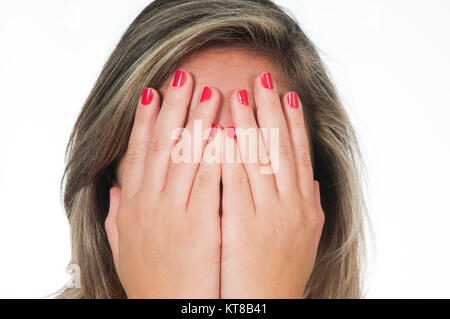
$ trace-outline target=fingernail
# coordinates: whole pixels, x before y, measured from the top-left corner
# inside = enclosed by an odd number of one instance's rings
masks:
[[[210,134],[210,137],[214,137],[217,133],[218,127],[218,125],[214,123],[213,122]]]
[[[235,135],[235,127],[231,126],[232,127],[227,127],[227,135],[229,138],[233,138],[237,137]]]
[[[298,96],[296,92],[290,92],[288,95],[288,102],[292,108],[299,108]]]
[[[247,93],[248,92],[244,89],[245,90],[241,90],[237,92],[238,98],[240,103],[241,103],[245,105],[249,105]]]
[[[261,76],[261,81],[264,88],[269,89],[273,89],[273,84],[271,74],[270,72],[266,72],[268,73],[263,73]]]
[[[174,87],[181,87],[184,85],[186,78],[186,74],[184,71],[178,70],[175,75],[174,78],[172,85]]]
[[[142,95],[141,101],[142,105],[149,105],[151,102],[153,98],[153,93],[151,89],[149,88],[144,88]]]
[[[202,93],[200,101],[201,102],[208,100],[211,98],[212,91],[209,87],[205,86]]]

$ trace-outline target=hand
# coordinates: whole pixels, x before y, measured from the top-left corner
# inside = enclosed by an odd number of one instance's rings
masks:
[[[223,163],[222,170],[223,193],[222,206],[222,235],[221,298],[301,298],[314,265],[318,246],[324,221],[324,214],[320,204],[318,183],[314,182],[307,134],[300,102],[295,94],[285,94],[281,103],[276,87],[265,89],[259,76],[254,80],[254,96],[259,126],[263,128],[279,128],[279,167],[275,174],[261,174],[259,163]],[[231,97],[231,113],[236,127],[258,129],[252,106],[239,102],[238,91],[234,91]],[[246,135],[236,129],[237,142],[231,139],[243,160]],[[263,142],[263,154],[268,155],[268,144]],[[266,73],[265,82],[271,82]]]
[[[170,136],[175,129],[184,126],[192,94],[193,80],[190,73],[178,73],[173,83],[182,84],[177,87],[172,85],[168,88],[160,111],[160,98],[158,92],[152,88],[153,100],[146,106],[150,90],[146,89],[142,99],[136,110],[135,119],[126,154],[123,161],[123,179],[121,187],[113,187],[110,192],[110,209],[105,225],[114,260],[116,270],[128,298],[219,298],[220,262],[220,218],[219,214],[221,169],[219,163],[174,163],[171,159],[171,151],[177,146]],[[197,104],[184,130],[192,133],[195,119],[202,121],[203,128],[210,128],[213,122],[219,105],[220,97],[216,89],[211,89],[211,98]],[[202,151],[206,142],[194,144],[193,152]]]

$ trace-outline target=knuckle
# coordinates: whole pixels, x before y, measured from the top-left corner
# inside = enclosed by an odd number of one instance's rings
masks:
[[[146,153],[146,149],[144,146],[137,143],[129,143],[128,148],[124,159],[125,163],[130,164],[135,164],[135,163],[140,161],[145,158]]]
[[[311,164],[311,159],[309,151],[310,150],[302,149],[298,151],[297,150],[296,157],[297,159],[302,166],[310,166]]]
[[[172,94],[170,94],[174,92],[168,92],[167,96],[165,98],[162,108],[165,108],[171,115],[177,113],[180,107],[181,106],[186,104],[185,99],[187,98],[183,96],[181,97],[175,96]]]
[[[213,113],[214,109],[209,105],[203,104],[199,104],[195,109],[193,119],[197,120],[201,120],[207,118]]]
[[[268,92],[261,95],[261,90],[257,93],[264,99],[262,103],[262,106],[267,109],[273,110],[277,110],[281,108],[280,98],[278,94],[277,94],[273,91],[266,91],[264,92]]]
[[[284,139],[280,139],[279,144],[279,152],[280,156],[284,157],[286,157],[284,158],[293,156],[293,150],[289,140]]]
[[[145,109],[137,107],[139,108],[136,109],[135,120],[135,124],[133,125],[143,126],[147,125],[149,122],[149,113],[148,115],[146,111],[145,113]]]
[[[251,122],[252,124],[255,120],[255,116],[252,109],[250,108],[242,108],[240,104],[235,103],[231,103],[230,108],[231,112],[235,115],[233,116],[238,116],[241,120],[242,125],[241,126],[242,128],[246,128],[251,127]]]
[[[169,90],[163,100],[162,107],[167,109],[171,109],[175,107],[176,107],[176,101],[174,98],[173,94],[170,94],[174,92],[172,92]]]
[[[252,123],[256,122],[255,121],[255,116],[253,112],[249,109],[245,109],[243,110],[247,112],[242,112],[242,108],[240,108],[239,111],[241,114],[243,120],[243,124],[244,122],[246,126],[244,127],[247,129],[252,129]]]
[[[324,223],[324,217],[322,213],[318,213],[314,210],[308,212],[305,217],[306,217],[309,228],[313,231],[319,230],[319,232],[322,228]]]
[[[246,175],[244,174],[232,174],[229,180],[230,185],[235,188],[240,189],[241,189],[247,186],[248,184],[248,180]]]
[[[149,144],[149,151],[153,153],[157,153],[161,152],[164,148],[164,144],[162,136],[158,134],[157,134],[153,136],[152,137]]]
[[[200,188],[203,188],[208,186],[211,184],[210,182],[212,178],[212,177],[209,173],[205,172],[201,172],[199,171],[196,176],[194,180],[194,185],[195,185]]]

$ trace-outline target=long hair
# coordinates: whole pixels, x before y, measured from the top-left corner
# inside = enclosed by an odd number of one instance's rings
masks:
[[[81,288],[68,288],[58,297],[79,298],[125,298],[126,294],[116,273],[104,226],[109,206],[109,189],[114,181],[116,166],[125,153],[132,127],[135,109],[144,87],[158,88],[188,57],[202,49],[214,47],[238,47],[264,54],[280,66],[290,90],[299,92],[309,130],[313,158],[314,178],[320,182],[322,204],[326,217],[314,268],[306,287],[305,298],[358,298],[362,296],[363,261],[365,257],[364,206],[360,173],[360,155],[354,131],[335,89],[314,46],[301,29],[296,19],[269,0],[156,0],[147,6],[130,25],[105,64],[76,121],[66,149],[66,166],[62,183],[64,206],[71,226],[72,262],[80,267]]]

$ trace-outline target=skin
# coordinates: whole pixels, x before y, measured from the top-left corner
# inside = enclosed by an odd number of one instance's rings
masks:
[[[137,105],[135,120],[126,155],[119,165],[117,174],[118,182],[110,191],[110,210],[105,224],[117,272],[128,297],[133,298],[301,298],[313,268],[324,221],[324,214],[320,204],[319,185],[313,178],[307,133],[301,108],[292,108],[288,102],[288,89],[279,67],[268,58],[237,48],[215,48],[198,52],[179,68],[187,73],[185,85],[174,88],[170,77],[158,91],[153,89],[154,97],[150,105]],[[219,123],[217,134],[198,146],[201,150],[220,139],[228,143],[239,155],[244,144],[244,137],[236,130],[236,139],[228,137],[224,128],[231,126],[243,128],[279,128],[279,170],[274,174],[260,174],[258,163],[176,163],[170,160],[170,151],[182,141],[174,141],[169,137],[173,129],[183,127],[192,132],[194,120],[202,120],[203,129]],[[271,72],[274,87],[270,89],[263,87],[260,75],[265,72]],[[236,92],[246,88],[250,106],[240,103]],[[204,85],[212,89],[210,100],[199,102]],[[225,156],[226,148],[218,148],[219,156]]]

